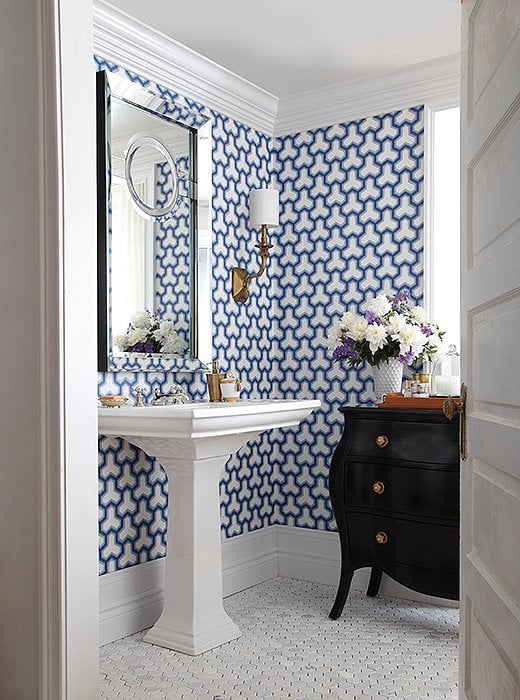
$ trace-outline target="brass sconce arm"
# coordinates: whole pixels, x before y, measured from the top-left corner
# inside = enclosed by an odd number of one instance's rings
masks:
[[[260,269],[255,273],[248,273],[246,268],[234,267],[232,271],[232,292],[233,300],[237,302],[242,303],[246,301],[249,295],[249,284],[250,280],[260,277],[265,272],[270,254],[270,250],[273,246],[268,242],[267,231],[267,225],[263,224],[262,226],[261,241],[254,246],[258,248],[261,261]]]

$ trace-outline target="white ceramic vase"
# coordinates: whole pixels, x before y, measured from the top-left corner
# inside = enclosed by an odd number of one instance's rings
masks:
[[[396,358],[390,358],[388,361],[381,363],[379,367],[373,366],[372,367],[376,400],[377,404],[381,402],[384,394],[396,392],[400,392],[402,388],[403,364]]]

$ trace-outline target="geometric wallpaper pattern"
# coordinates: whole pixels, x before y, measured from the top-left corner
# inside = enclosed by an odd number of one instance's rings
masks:
[[[265,279],[256,286],[257,293],[246,310],[230,303],[229,282],[231,267],[237,264],[258,264],[252,252],[253,236],[249,229],[248,198],[250,188],[266,187],[270,181],[270,140],[267,136],[224,116],[209,110],[159,85],[153,85],[147,80],[96,57],[97,69],[116,72],[165,97],[211,118],[213,146],[212,247],[212,301],[214,358],[220,360],[223,368],[236,371],[248,384],[248,396],[265,397],[272,395],[270,375],[272,367],[270,328],[274,301],[267,291],[268,283]],[[106,573],[164,555],[167,482],[161,468],[145,454],[125,442],[101,437],[99,443],[100,573]],[[229,460],[221,482],[221,508],[223,536],[228,537],[269,526],[272,511],[270,501],[272,464],[268,437],[262,434]],[[143,386],[148,400],[157,386],[162,392],[177,382],[183,384],[192,400],[203,399],[208,395],[205,380],[200,373],[158,372],[100,372],[98,393],[121,393],[131,397],[136,386]],[[138,503],[135,512],[131,511],[131,503]]]
[[[372,402],[373,386],[369,368],[349,369],[333,362],[325,340],[331,324],[349,307],[360,305],[366,297],[406,287],[418,303],[422,300],[423,154],[423,111],[420,107],[272,139],[261,133],[98,58],[97,68],[115,71],[212,118],[213,153],[212,300],[214,358],[241,376],[251,398],[285,397],[320,398],[323,406],[297,428],[261,434],[228,461],[220,486],[222,535],[227,538],[276,523],[321,529],[335,529],[327,488],[329,460],[341,433],[340,405]],[[140,450],[119,439],[101,437],[99,453],[100,574],[164,556],[165,550],[167,480],[159,465]],[[271,184],[280,190],[280,227],[271,232],[273,247],[267,275],[255,281],[251,296],[244,305],[230,301],[230,271],[235,264],[256,270],[259,260],[253,245],[260,234],[248,226],[248,191]],[[207,397],[205,381],[200,373],[116,372],[99,374],[99,393],[123,393],[130,397],[135,386],[143,386],[150,397],[155,386],[163,390],[179,381],[195,401]]]
[[[186,197],[181,197],[172,216],[163,222],[154,224],[154,309],[161,309],[161,316],[173,320],[177,332],[182,339],[188,343],[190,338],[190,319],[191,315],[190,294],[191,281],[190,260],[191,239],[190,232],[190,200]],[[163,206],[169,199],[173,191],[173,184],[169,165],[165,162],[156,165],[156,206]],[[187,172],[189,167],[187,156],[176,157],[177,172]]]
[[[286,397],[321,398],[322,408],[314,412],[303,428],[291,437],[285,434],[280,442],[273,522],[324,529],[333,528],[333,519],[328,498],[327,479],[332,452],[340,437],[343,419],[336,409],[342,405],[368,404],[374,399],[371,369],[364,365],[349,369],[345,363],[333,364],[326,340],[332,323],[348,308],[358,311],[367,297],[407,288],[418,303],[422,302],[423,202],[423,108],[413,108],[278,138],[274,144],[274,167],[281,206],[281,222],[277,260],[280,272],[278,295],[284,311],[280,318],[279,340],[281,388]]]

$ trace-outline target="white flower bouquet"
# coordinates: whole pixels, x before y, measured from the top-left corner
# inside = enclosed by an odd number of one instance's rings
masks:
[[[187,344],[179,335],[172,320],[161,319],[159,309],[156,313],[145,310],[136,313],[132,316],[126,333],[114,337],[114,345],[123,352],[138,353],[160,353],[181,356],[186,352]]]
[[[420,306],[412,305],[409,292],[403,289],[392,297],[382,294],[367,303],[365,312],[361,315],[347,311],[330,331],[329,342],[333,350],[334,361],[345,359],[355,367],[365,360],[371,365],[376,367],[392,358],[396,358],[404,365],[411,365],[420,360],[431,359],[439,351],[444,333],[437,325],[426,321],[426,311]]]

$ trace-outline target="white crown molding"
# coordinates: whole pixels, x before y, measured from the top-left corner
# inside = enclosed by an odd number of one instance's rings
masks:
[[[94,0],[94,50],[98,55],[175,91],[208,107],[268,135],[280,136],[348,121],[420,104],[435,103],[458,104],[460,88],[460,55],[455,54],[417,64],[383,75],[329,87],[280,99],[189,48],[130,16],[104,0]]]
[[[94,51],[100,56],[173,90],[210,108],[268,135],[273,133],[277,109],[278,99],[271,94],[167,36],[148,26],[102,0],[93,0],[94,31]]]
[[[448,56],[409,66],[394,72],[344,84],[336,85],[282,99],[279,102],[274,135],[279,136],[335,124],[420,104],[431,103],[458,103],[460,91],[460,54]]]

